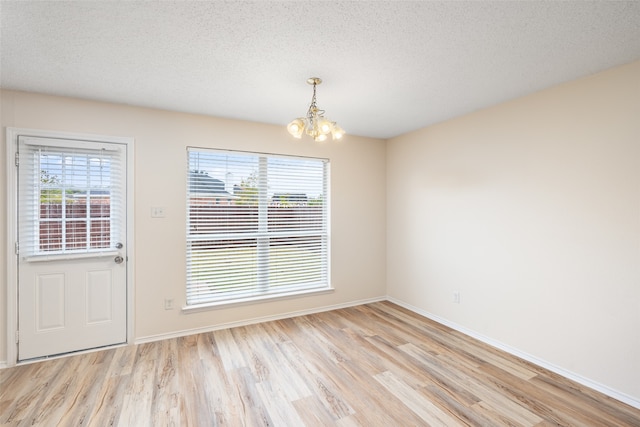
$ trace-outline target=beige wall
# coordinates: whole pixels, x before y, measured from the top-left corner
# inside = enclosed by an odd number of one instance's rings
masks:
[[[640,403],[640,62],[636,62],[389,140],[387,146],[387,293],[392,298],[422,311],[625,395]],[[453,292],[460,292],[461,303],[453,304]]]
[[[385,220],[386,210],[385,187],[385,142],[380,140],[348,136],[341,142],[315,143],[308,139],[300,141],[290,138],[284,126],[267,125],[171,112],[10,91],[2,91],[2,138],[4,142],[6,126],[133,137],[135,156],[135,251],[133,259],[135,267],[135,340],[154,336],[300,311],[312,311],[335,305],[344,305],[385,296]],[[331,162],[331,257],[333,293],[187,314],[182,314],[179,308],[171,311],[164,311],[164,298],[173,298],[179,307],[185,302],[185,231],[186,149],[188,145],[329,158]],[[5,144],[0,151],[0,208],[2,223],[0,230],[0,265],[3,271],[0,291],[0,361],[6,360],[6,240],[5,220],[6,204]],[[151,206],[166,206],[166,218],[150,218]]]

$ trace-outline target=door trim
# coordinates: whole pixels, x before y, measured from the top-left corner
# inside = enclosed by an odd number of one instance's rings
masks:
[[[18,314],[18,273],[17,268],[18,260],[16,252],[18,209],[17,198],[17,169],[15,165],[15,154],[18,148],[18,136],[25,136],[116,143],[124,144],[126,148],[126,205],[127,267],[126,324],[126,344],[133,342],[134,320],[134,271],[135,265],[134,252],[134,200],[133,196],[134,184],[134,137],[124,137],[22,128],[7,127],[5,139],[6,151],[6,191],[7,197],[5,226],[7,231],[6,263],[7,267],[6,274],[7,293],[6,308],[7,319],[6,342],[6,366],[13,366],[17,364],[18,350],[17,338]],[[123,345],[119,344],[114,347]]]

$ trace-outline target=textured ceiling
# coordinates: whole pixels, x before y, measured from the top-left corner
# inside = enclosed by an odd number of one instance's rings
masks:
[[[640,1],[511,1],[411,1],[287,1],[73,2],[1,1],[0,82],[1,87],[284,125],[306,112],[312,92],[305,79],[317,75],[325,81],[318,88],[318,105],[350,134],[388,138],[576,78],[640,59]]]

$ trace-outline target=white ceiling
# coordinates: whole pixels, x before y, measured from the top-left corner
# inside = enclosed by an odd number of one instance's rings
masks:
[[[640,59],[640,1],[330,1],[230,1],[122,2],[92,1],[38,2],[1,0],[0,83],[3,88],[69,96],[284,125],[307,110],[313,89],[305,83],[308,77],[319,76],[325,81],[318,88],[318,106],[350,134],[381,138],[388,138],[583,76]]]

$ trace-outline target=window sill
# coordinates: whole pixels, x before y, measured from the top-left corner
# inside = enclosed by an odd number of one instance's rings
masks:
[[[224,309],[237,306],[246,305],[250,305],[263,302],[268,302],[294,298],[305,296],[324,294],[335,292],[335,288],[330,287],[326,288],[298,291],[282,294],[258,296],[234,300],[214,302],[185,306],[181,308],[182,313],[187,314],[204,311],[219,309]]]

